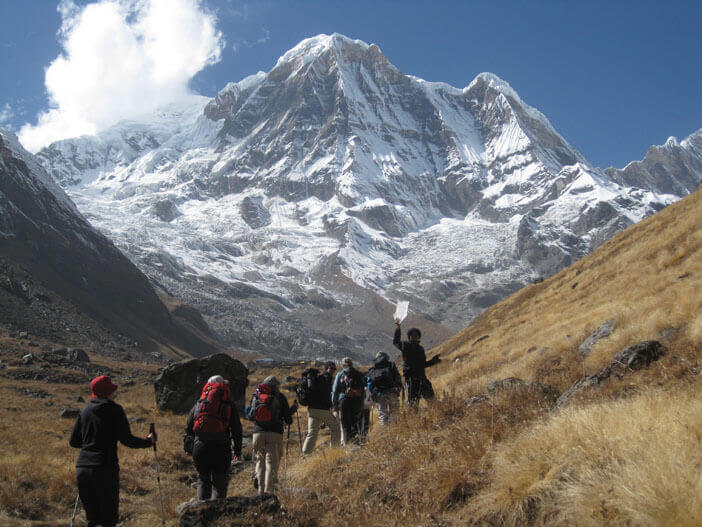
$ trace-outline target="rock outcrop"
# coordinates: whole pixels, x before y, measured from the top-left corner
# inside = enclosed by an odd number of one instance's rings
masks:
[[[204,358],[184,361],[170,365],[161,372],[154,383],[157,408],[183,414],[189,411],[200,396],[202,389],[208,378],[214,375],[221,375],[230,382],[231,397],[239,412],[243,413],[246,386],[248,385],[248,370],[244,364],[224,353],[219,353]]]
[[[629,372],[647,367],[654,361],[658,360],[666,351],[659,341],[645,341],[635,345],[627,347],[616,354],[610,364],[594,375],[582,377],[576,382],[558,398],[556,405],[561,408],[575,398],[598,387],[604,382],[612,377],[621,378]]]

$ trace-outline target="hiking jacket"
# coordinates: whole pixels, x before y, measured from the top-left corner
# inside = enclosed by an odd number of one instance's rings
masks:
[[[402,386],[402,378],[396,365],[392,362],[384,357],[374,360],[374,364],[366,374],[367,384],[372,396],[376,397],[385,395],[389,393],[398,392]],[[371,386],[371,373],[375,370],[380,370],[386,368],[390,368],[390,376],[393,386],[382,390],[377,389],[375,394],[373,394],[373,386]]]
[[[427,362],[425,351],[421,345],[407,341],[401,341],[401,328],[397,327],[394,334],[393,343],[402,353],[403,363],[403,372],[405,379],[410,378],[421,378],[426,377],[425,368],[433,366],[439,362],[439,357],[437,356]]]
[[[238,456],[241,456],[242,444],[242,427],[236,407],[230,399],[228,401],[231,406],[231,414],[228,427],[222,432],[205,441],[198,437],[193,430],[194,422],[196,416],[199,411],[199,406],[197,402],[190,411],[186,422],[185,433],[187,435],[195,436],[195,440],[206,444],[209,443],[223,444],[229,446],[233,441],[233,453]]]
[[[292,424],[292,418],[293,412],[292,412],[285,396],[276,389],[275,395],[279,398],[280,404],[280,420],[276,422],[268,424],[259,424],[254,419],[254,424],[253,433],[268,432],[274,432],[282,435],[284,432],[284,424],[288,425]],[[250,415],[251,405],[246,410],[246,417],[253,420],[252,416]]]
[[[347,386],[343,379],[346,372],[345,367],[343,370],[337,373],[333,384],[331,396],[331,402],[332,406],[338,405],[341,400],[346,397],[345,391],[346,393]],[[349,367],[349,375],[359,375],[363,379],[363,374],[359,371],[352,367]],[[362,380],[362,385],[366,383]],[[360,388],[363,389],[363,386]]]
[[[311,400],[308,407],[314,409],[329,410],[331,406],[331,393],[334,380],[329,372],[325,371],[317,377],[318,389]]]
[[[119,470],[117,450],[117,440],[129,448],[148,448],[152,446],[152,441],[133,436],[123,408],[112,400],[106,399],[93,398],[81,412],[76,420],[69,442],[70,446],[81,449],[76,463],[76,467],[101,467]]]

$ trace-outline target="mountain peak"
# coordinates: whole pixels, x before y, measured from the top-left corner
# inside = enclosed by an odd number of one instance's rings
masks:
[[[473,81],[463,90],[466,93],[479,88],[489,88],[498,92],[516,101],[520,104],[524,104],[519,96],[509,83],[493,73],[488,72],[484,72],[477,75]]]
[[[330,35],[322,34],[304,40],[288,51],[277,60],[276,68],[282,64],[292,62],[301,59],[308,61],[312,60],[326,51],[331,49],[336,51],[341,52],[345,45],[359,48],[364,51],[372,46],[360,40],[355,40],[338,33],[334,33]]]

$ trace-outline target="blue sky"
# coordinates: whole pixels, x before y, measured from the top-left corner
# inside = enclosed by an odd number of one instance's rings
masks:
[[[480,72],[489,71],[508,81],[524,101],[542,111],[566,140],[596,166],[623,166],[629,161],[642,158],[649,146],[663,143],[670,135],[681,139],[702,127],[702,38],[702,2],[465,1],[412,2],[408,1],[259,1],[169,0],[168,16],[162,12],[140,19],[148,35],[159,35],[164,25],[182,23],[172,12],[182,8],[199,31],[179,40],[172,46],[152,52],[154,63],[177,63],[155,84],[134,86],[129,98],[148,105],[152,99],[174,97],[186,89],[211,97],[226,84],[261,70],[268,71],[282,54],[303,39],[317,34],[337,32],[378,45],[389,60],[405,73],[463,88]],[[95,122],[80,124],[100,128],[120,117],[119,108],[126,108],[120,84],[103,89],[99,83],[76,83],[86,63],[101,62],[103,68],[93,78],[127,75],[126,71],[146,71],[144,63],[126,68],[108,37],[119,33],[118,28],[98,31],[95,24],[78,22],[84,8],[96,2],[61,2],[45,0],[0,0],[0,122],[18,132],[24,124],[37,125],[37,115],[50,109],[49,91],[61,104],[63,114],[54,127],[73,129],[74,121],[88,117],[66,110],[77,102],[89,109],[88,116],[100,114]],[[70,59],[50,86],[46,84],[45,71],[61,53]],[[83,41],[95,56],[71,59]],[[140,17],[131,10],[124,22],[126,27]],[[69,36],[76,36],[72,52],[67,44]],[[135,0],[121,0],[123,6]]]

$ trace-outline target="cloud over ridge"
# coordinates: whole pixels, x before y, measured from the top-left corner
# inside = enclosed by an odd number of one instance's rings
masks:
[[[215,16],[204,9],[200,0],[101,0],[79,8],[70,0],[64,0],[59,6],[63,21],[58,37],[64,50],[45,70],[45,83],[51,109],[40,114],[36,125],[25,124],[18,134],[25,148],[34,152],[53,141],[97,132],[120,120],[148,112],[163,104],[186,98],[190,93],[188,83],[200,70],[219,61],[225,44]]]

